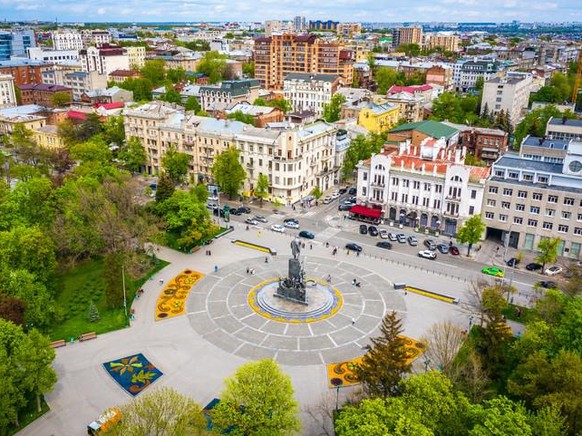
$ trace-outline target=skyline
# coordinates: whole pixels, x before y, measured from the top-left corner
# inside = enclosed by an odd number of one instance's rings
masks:
[[[12,21],[27,21],[32,20],[70,22],[167,22],[229,21],[260,22],[271,19],[290,20],[296,15],[305,16],[307,20],[331,20],[345,22],[508,22],[515,20],[526,22],[582,22],[582,3],[571,0],[540,1],[506,0],[491,0],[485,3],[478,0],[456,0],[418,1],[412,6],[402,0],[395,0],[388,9],[382,4],[368,0],[305,0],[298,9],[296,0],[280,0],[274,6],[270,0],[239,0],[235,2],[222,0],[171,0],[163,2],[148,0],[127,0],[122,6],[114,0],[102,0],[96,6],[87,0],[57,0],[49,2],[42,0],[0,0],[1,19]]]

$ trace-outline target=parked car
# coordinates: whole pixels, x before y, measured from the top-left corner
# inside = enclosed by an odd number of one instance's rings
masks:
[[[360,252],[362,251],[362,247],[359,245],[355,243],[347,243],[345,246],[346,249],[349,250],[353,251]]]
[[[482,269],[482,273],[493,276],[503,278],[504,276],[504,272],[501,268],[495,267],[486,267]]]
[[[209,209],[213,210],[218,209],[218,205],[214,203],[207,203],[206,207]]]
[[[285,232],[285,227],[279,224],[275,224],[271,226],[271,229],[276,232],[283,233]]]
[[[363,224],[362,223],[359,227],[359,233],[363,235],[366,235],[368,233],[368,229],[367,225]]]
[[[437,246],[436,242],[434,240],[428,239],[423,242],[423,243],[425,247],[432,251],[436,250]]]
[[[418,256],[424,258],[432,260],[435,260],[437,257],[437,255],[435,251],[429,250],[421,250],[420,252],[419,250]]]
[[[338,206],[338,210],[341,211],[349,211],[354,205],[355,204],[349,203],[342,203]]]
[[[252,218],[247,218],[245,221],[246,224],[253,225],[257,225],[258,223],[258,221]]]
[[[369,226],[368,229],[368,234],[373,237],[379,236],[378,235],[378,231],[376,227],[374,226]]]
[[[529,271],[535,271],[540,270],[542,269],[542,265],[538,263],[533,262],[528,264],[527,264],[525,268]]]
[[[285,222],[284,225],[285,227],[293,229],[299,229],[300,227],[298,222],[294,221],[288,221],[290,222]]]
[[[388,235],[388,239],[392,241],[397,241],[397,239],[398,239],[396,234],[391,232],[389,232]]]
[[[563,268],[561,266],[555,265],[550,267],[545,270],[545,274],[549,276],[553,276],[559,274],[563,271]]]
[[[233,215],[238,216],[242,215],[242,212],[237,208],[230,208],[229,211],[230,214]]]
[[[459,255],[460,253],[458,247],[454,246],[450,246],[449,249],[449,253],[452,255]]]
[[[353,196],[357,195],[357,189],[356,187],[352,187],[348,189],[348,194],[351,195],[355,195]]]
[[[380,238],[384,239],[388,239],[388,234],[387,230],[383,229],[382,228],[379,232],[379,234]]]
[[[399,243],[406,243],[406,235],[404,234],[397,234],[397,239]]]
[[[416,246],[418,245],[418,241],[416,237],[414,236],[409,236],[407,239],[409,245],[412,246]]]
[[[557,283],[553,281],[539,281],[535,284],[544,288],[549,289],[553,289],[557,288]]]
[[[251,213],[251,209],[249,207],[245,206],[242,206],[238,208],[238,210],[240,213],[249,214]]]
[[[336,199],[340,197],[340,192],[337,190],[332,192],[331,197],[332,199]]]
[[[333,198],[329,196],[327,196],[323,199],[323,203],[326,204],[328,204],[332,202],[333,200]]]
[[[293,222],[299,224],[299,223],[298,219],[294,218],[288,218],[283,220],[284,223]]]
[[[514,257],[512,258],[511,258],[505,263],[510,267],[515,267],[519,264],[520,260]]]
[[[314,239],[315,235],[312,233],[306,230],[303,230],[298,233],[299,238],[300,237],[302,237],[308,239]]]
[[[386,241],[380,241],[382,242],[377,242],[376,245],[377,247],[385,249],[392,249],[392,245],[390,242]]]
[[[267,223],[268,221],[264,216],[256,215],[254,218],[256,221],[264,223]]]
[[[340,195],[344,195],[346,192],[347,194],[348,188],[340,188],[339,191],[338,191]]]
[[[438,243],[436,247],[439,252],[443,254],[445,254],[449,253],[449,247],[447,244],[443,243]]]

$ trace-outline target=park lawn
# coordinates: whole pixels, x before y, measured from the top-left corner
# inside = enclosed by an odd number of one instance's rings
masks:
[[[57,305],[63,310],[63,320],[49,329],[48,333],[52,341],[61,339],[70,340],[71,336],[77,339],[80,334],[94,331],[99,334],[120,329],[126,327],[127,323],[123,307],[114,309],[108,308],[105,301],[104,283],[102,278],[104,263],[102,259],[85,261],[58,277],[58,286]],[[158,263],[151,268],[142,278],[134,281],[126,277],[126,286],[128,310],[136,292],[151,275],[165,267],[168,263],[158,259]],[[92,300],[97,307],[100,315],[100,320],[94,323],[88,322],[89,306]]]

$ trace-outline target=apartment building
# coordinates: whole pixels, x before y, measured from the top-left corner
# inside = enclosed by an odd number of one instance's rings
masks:
[[[425,49],[435,49],[439,48],[445,51],[456,52],[459,50],[460,37],[452,32],[438,32],[436,33],[426,33],[424,36],[424,41],[423,45]]]
[[[390,93],[386,98],[387,102],[398,107],[399,111],[399,119],[404,120],[408,123],[412,123],[422,121],[424,117],[424,98],[421,96],[402,91],[403,92]]]
[[[51,65],[40,61],[22,60],[12,60],[10,61],[0,61],[0,74],[6,74],[11,75],[14,79],[15,85],[17,86],[42,83],[42,76],[43,72],[50,69]]]
[[[83,47],[87,48],[93,46],[98,47],[111,44],[112,40],[111,34],[109,32],[102,30],[84,30],[81,32],[81,36],[83,43]]]
[[[133,102],[133,92],[128,90],[123,89],[113,85],[113,87],[105,89],[100,89],[84,92],[81,96],[81,101],[94,105],[101,104],[121,103]]]
[[[283,89],[285,99],[290,102],[293,111],[301,112],[304,111],[313,111],[319,117],[323,115],[323,109],[325,104],[329,104],[333,95],[344,85],[343,79],[339,75],[325,74],[291,73],[286,76],[284,80]]]
[[[313,35],[298,35],[285,34],[255,39],[255,50],[254,54],[255,66],[255,78],[259,80],[265,89],[283,89],[284,79],[288,74],[295,73],[328,74],[341,75],[346,85],[351,85],[353,78],[353,52],[336,43],[327,43]]]
[[[52,36],[53,46],[55,50],[74,50],[79,51],[85,48],[81,34],[79,32],[71,31],[53,31]]]
[[[474,60],[462,59],[458,60],[454,66],[453,77],[454,84],[456,91],[465,92],[475,88],[477,79],[482,77],[485,82],[496,76],[500,65],[495,60],[484,59],[480,60],[475,58]]]
[[[25,57],[27,53],[27,49],[31,47],[35,47],[36,43],[34,31],[29,29],[26,30],[18,29],[17,30],[7,31],[0,31],[0,61],[6,61],[11,59],[11,57]]]
[[[582,142],[582,120],[576,119],[557,118],[553,117],[547,123],[545,137],[552,139],[569,140],[573,139],[579,142]]]
[[[460,134],[459,139],[459,143],[466,148],[468,152],[472,154],[478,159],[491,164],[508,150],[508,140],[509,136],[507,132],[499,129],[464,126],[459,126]]]
[[[17,105],[17,101],[16,96],[14,84],[14,78],[10,75],[4,74],[0,74],[0,108],[12,107]]]
[[[387,93],[387,97],[397,93],[407,93],[415,97],[421,97],[423,104],[427,104],[431,103],[435,96],[434,88],[427,84],[422,85],[401,86],[395,85],[391,86]]]
[[[492,166],[492,173],[487,181],[482,214],[487,227],[487,236],[503,240],[509,233],[509,244],[517,249],[534,250],[543,238],[560,238],[559,254],[565,256],[579,259],[582,245],[582,143],[574,140],[565,140],[528,137],[523,142],[520,154],[508,153],[497,160]]]
[[[397,48],[404,45],[412,44],[416,44],[420,47],[422,47],[423,39],[423,31],[422,27],[412,26],[414,27],[401,27],[397,28],[392,31],[392,47]]]
[[[445,91],[449,91],[453,89],[454,85],[453,68],[449,65],[434,65],[426,70],[426,83],[430,85],[436,85],[441,87]]]
[[[0,109],[0,134],[12,134],[16,125],[22,125],[26,128],[32,130],[45,126],[47,123],[47,119],[46,108],[38,105],[23,105],[9,108]]]
[[[42,83],[40,84],[35,84],[18,86],[21,92],[23,106],[24,105],[36,105],[48,107],[54,107],[53,100],[55,94],[67,94],[69,97],[69,101],[72,101],[72,89],[70,88],[58,85],[49,85]]]
[[[208,112],[223,111],[234,104],[241,102],[246,102],[251,103],[259,97],[260,84],[258,80],[252,79],[232,81],[224,81],[218,86],[204,86],[200,87],[199,92],[200,97],[199,100],[202,109]]]
[[[274,35],[294,33],[295,27],[293,22],[289,22],[278,20],[266,20],[265,23],[265,37],[270,37]]]
[[[358,126],[363,128],[372,133],[381,133],[387,131],[397,124],[400,112],[399,106],[381,101],[377,102],[369,98],[362,99],[345,103],[342,107],[342,118],[349,119],[355,119]]]
[[[56,149],[61,149],[65,147],[63,139],[58,133],[58,125],[44,125],[46,126],[39,127],[32,131],[35,142],[41,147],[43,148],[55,150]]]
[[[265,127],[270,123],[279,123],[283,121],[284,117],[283,111],[277,108],[266,106],[258,106],[246,103],[236,103],[231,107],[226,109],[223,113],[219,114],[220,118],[226,119],[230,115],[235,114],[239,112],[243,114],[252,116],[254,125],[256,127]]]
[[[340,23],[336,21],[330,20],[322,21],[324,20],[313,20],[315,21],[310,21],[309,28],[309,30],[313,30],[336,31],[337,27]]]
[[[49,63],[58,64],[74,63],[79,61],[79,50],[44,50],[40,47],[32,47],[27,49],[28,58],[35,61],[41,61]]]
[[[127,55],[130,68],[135,69],[141,69],[145,65],[146,51],[145,47],[125,47],[125,51]]]
[[[119,69],[130,69],[128,56],[125,52],[123,48],[115,46],[106,45],[99,47],[90,47],[79,52],[83,68],[83,71],[89,72],[96,71],[100,74],[108,75],[112,72]]]
[[[426,138],[435,139],[443,139],[449,145],[458,144],[459,140],[459,128],[443,123],[431,120],[404,124],[392,129],[388,132],[387,141],[395,143],[399,143],[410,139],[412,146],[419,146]]]
[[[485,182],[489,174],[489,168],[464,165],[464,161],[466,150],[456,144],[448,144],[444,138],[438,139],[426,138],[417,146],[413,146],[410,140],[399,142],[396,150],[388,149],[382,153],[374,155],[368,160],[358,165],[357,188],[357,201],[360,207],[358,215],[383,218],[385,223],[428,229],[453,236],[466,219],[480,213],[485,186]]]
[[[251,196],[256,185],[260,173],[269,176],[269,196],[290,203],[299,201],[317,186],[324,191],[333,185],[339,170],[335,160],[336,144],[336,127],[323,122],[296,128],[268,129],[258,128],[236,121],[186,115],[182,108],[162,102],[153,102],[133,109],[128,109],[123,113],[126,136],[139,138],[146,149],[147,157],[146,169],[149,174],[159,172],[164,154],[172,147],[191,156],[190,174],[195,177],[202,176],[208,181],[212,180],[211,170],[217,155],[230,147],[235,147],[241,151],[241,162],[247,173],[243,189]]]
[[[307,28],[306,24],[306,20],[305,16],[295,16],[293,22],[293,26],[295,31],[299,33],[303,32]]]
[[[487,108],[490,113],[496,116],[502,111],[509,115],[510,122],[514,127],[521,119],[523,114],[528,108],[532,82],[532,77],[529,73],[518,77],[496,77],[486,81],[484,84],[481,105],[481,113]]]
[[[355,37],[360,36],[362,31],[362,27],[360,23],[339,23],[336,28],[336,33],[340,36],[344,38],[351,39]]]

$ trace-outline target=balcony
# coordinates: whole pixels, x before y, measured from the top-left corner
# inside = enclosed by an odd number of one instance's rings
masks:
[[[456,202],[461,202],[461,198],[460,197],[448,196],[444,198],[446,199],[444,200]]]
[[[372,187],[385,188],[385,183],[371,182],[370,184]]]
[[[445,216],[454,217],[459,217],[459,213],[458,212],[456,213],[449,212],[447,211],[443,211],[443,215]]]

